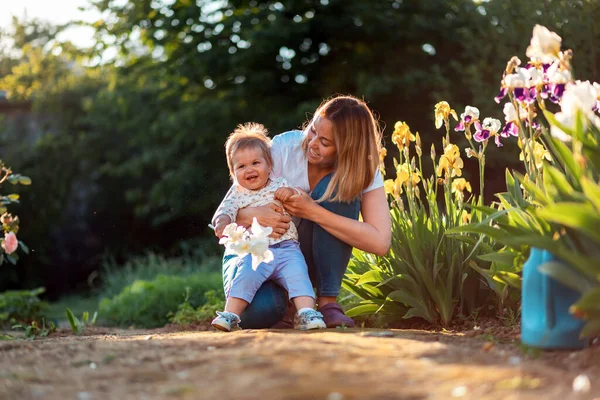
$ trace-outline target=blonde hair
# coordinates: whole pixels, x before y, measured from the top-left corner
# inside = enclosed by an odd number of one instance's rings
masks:
[[[378,168],[382,134],[377,121],[373,114],[364,101],[349,95],[339,96],[324,101],[318,108],[308,126],[312,125],[317,117],[329,119],[333,126],[333,134],[337,158],[332,178],[325,192],[318,202],[327,201],[349,202],[362,196],[362,191],[372,183]],[[302,141],[302,149],[307,153],[309,141],[308,136]]]
[[[226,157],[231,179],[233,180],[235,176],[233,167],[233,155],[239,150],[249,148],[259,148],[262,152],[269,168],[273,168],[273,162],[271,154],[271,140],[268,136],[268,131],[262,124],[250,122],[249,123],[241,124],[230,134],[225,144]]]

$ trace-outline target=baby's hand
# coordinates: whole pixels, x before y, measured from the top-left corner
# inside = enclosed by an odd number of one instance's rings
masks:
[[[226,215],[219,215],[215,221],[215,226],[214,233],[215,231],[215,236],[220,239],[223,235],[223,230],[224,232],[225,227],[231,223],[231,219]]]
[[[284,187],[277,189],[277,190],[274,195],[274,198],[284,203],[285,202],[292,196],[296,194],[297,194],[296,190],[290,187]]]

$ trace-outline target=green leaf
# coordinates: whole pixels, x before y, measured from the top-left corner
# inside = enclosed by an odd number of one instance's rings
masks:
[[[537,214],[548,221],[554,222],[583,232],[592,238],[600,245],[600,233],[597,228],[600,224],[600,213],[588,204],[584,204],[572,202],[559,203],[537,210]]]
[[[98,313],[96,310],[93,315],[92,320],[91,319],[90,325],[93,326],[95,325],[98,314]]]
[[[7,196],[10,200],[15,201],[19,200],[20,197],[19,194],[10,194]]]
[[[411,294],[403,290],[397,290],[388,294],[387,298],[390,300],[402,303],[407,305],[411,307],[422,307],[423,302],[418,299]]]
[[[19,178],[19,183],[23,185],[31,185],[32,182],[30,178],[26,176],[22,176],[22,174]]]
[[[554,186],[558,191],[561,195],[570,200],[578,198],[581,198],[581,196],[576,196],[580,193],[577,193],[568,181],[564,174],[562,174],[559,170],[547,163],[544,166],[544,173],[548,175],[551,179]]]
[[[402,318],[407,319],[415,317],[423,318],[431,323],[435,322],[433,320],[432,322],[430,315],[427,313],[423,312],[423,310],[419,308],[410,308],[405,314]]]
[[[77,335],[78,335],[82,332],[81,331],[80,323],[69,308],[66,308],[65,312],[73,333]]]
[[[350,317],[354,317],[359,315],[372,314],[376,313],[380,307],[380,305],[376,304],[372,303],[374,304],[364,304],[356,306],[346,311],[345,312],[346,315]]]
[[[512,265],[516,254],[504,251],[502,252],[495,252],[477,256],[480,260],[505,264]]]
[[[546,195],[542,189],[538,188],[531,180],[526,180],[524,175],[515,172],[515,177],[533,198],[533,200],[543,206],[544,206],[550,203],[550,199]]]
[[[516,289],[521,289],[522,285],[522,277],[516,273],[505,271],[497,271],[494,275],[493,279],[506,284]]]
[[[574,305],[578,308],[586,312],[600,311],[600,287],[594,287],[596,288],[586,291],[583,295]]]
[[[588,178],[583,176],[580,181],[583,191],[587,198],[594,206],[599,213],[600,211],[600,186]]]
[[[17,262],[19,258],[18,254],[15,252],[16,253],[8,254],[5,256],[6,258],[11,264],[16,265]]]
[[[591,337],[595,336],[599,334],[600,334],[600,321],[595,320],[587,323],[582,330],[581,335],[580,333],[580,338]]]
[[[582,171],[580,165],[575,161],[572,150],[564,143],[556,139],[551,138],[551,142],[553,146],[555,152],[558,153],[558,159],[564,163],[566,169],[571,175],[575,181],[579,181],[582,176]]]
[[[370,270],[362,275],[356,283],[357,287],[367,283],[381,282],[385,279],[384,278],[379,270]]]
[[[590,281],[576,271],[566,263],[558,261],[549,261],[537,267],[539,271],[550,276],[559,282],[568,287],[579,292],[584,293],[593,288],[595,286]]]
[[[18,240],[19,246],[21,249],[25,254],[29,254],[30,250],[29,250],[28,246],[26,246],[24,242]],[[0,263],[1,265],[1,261]]]

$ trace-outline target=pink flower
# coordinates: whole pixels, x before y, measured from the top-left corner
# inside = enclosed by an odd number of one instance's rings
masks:
[[[18,241],[16,235],[12,232],[8,232],[10,233],[5,233],[5,237],[2,246],[7,254],[10,254],[17,250],[18,245]]]

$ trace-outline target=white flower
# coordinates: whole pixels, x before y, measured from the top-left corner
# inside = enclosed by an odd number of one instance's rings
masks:
[[[544,76],[543,72],[535,68],[531,68],[529,71],[530,77],[531,78],[530,82],[530,86],[539,86],[544,84]]]
[[[562,39],[559,35],[540,25],[535,25],[531,41],[529,46],[526,51],[526,55],[531,58],[539,59],[542,63],[547,63],[557,59],[560,51]]]
[[[223,235],[220,240],[218,244],[236,243],[245,239],[248,234],[246,230],[243,226],[239,226],[235,223],[230,223],[232,224],[227,225],[223,231]]]
[[[486,130],[489,130],[492,135],[494,135],[499,131],[501,127],[501,122],[497,119],[488,117],[483,120],[482,124],[482,128]]]
[[[251,228],[252,236],[257,238],[259,237],[263,238],[267,238],[272,232],[273,231],[271,227],[262,227],[258,222],[256,218],[253,218],[253,220]]]
[[[550,126],[551,135],[555,138],[563,142],[570,142],[572,139],[570,135],[566,133],[558,127],[554,125]],[[566,127],[574,128],[575,123],[574,122],[574,116],[569,115],[559,112],[554,115],[557,121]]]
[[[229,242],[225,244],[226,247],[228,251],[234,254],[241,256],[245,255],[249,253],[250,253],[250,241],[246,239],[235,242]]]
[[[572,77],[570,71],[566,69],[558,69],[560,63],[556,62],[550,66],[547,71],[547,75],[550,83],[565,84],[571,81]]]
[[[557,112],[554,116],[557,121],[563,126],[572,130],[576,130],[576,115],[573,115],[562,112]],[[593,113],[589,113],[586,118],[582,118],[582,127],[584,131],[591,125],[595,126],[596,128],[600,129],[600,118]],[[572,140],[571,135],[566,133],[558,127],[554,125],[551,125],[551,135],[557,139],[564,142],[568,142]]]
[[[239,256],[245,256],[250,254],[252,259],[252,269],[256,270],[259,265],[264,262],[267,263],[271,262],[274,258],[272,251],[269,248],[269,236],[272,232],[272,227],[263,227],[258,223],[255,217],[252,224],[250,233],[243,227],[233,223],[226,226],[223,232],[223,236],[218,243],[224,244],[228,251]]]
[[[531,79],[531,74],[527,69],[519,67],[515,69],[516,72],[508,75],[504,77],[504,85],[509,88],[519,88],[528,87]]]
[[[475,119],[479,119],[480,112],[477,107],[467,106],[466,105],[465,112],[460,115],[462,116],[460,116],[463,121],[471,121]],[[466,117],[470,117],[471,118],[467,120]]]
[[[262,227],[258,222],[256,218],[253,218],[253,222],[251,228],[252,233],[249,239],[250,244],[249,251],[252,256],[252,267],[255,271],[259,264],[263,262],[267,263],[271,262],[274,258],[272,251],[269,248],[269,240],[268,236],[272,233],[272,227]]]
[[[517,122],[520,116],[521,121],[527,117],[527,112],[523,107],[519,106],[519,116],[517,116],[517,112],[513,104],[511,103],[506,103],[503,108],[503,112],[505,115],[505,120],[507,123],[512,122]]]
[[[568,115],[575,116],[578,110],[579,110],[588,116],[593,113],[593,109],[597,103],[598,95],[597,89],[588,81],[583,82],[579,81],[575,83],[567,86],[561,101],[561,111]]]
[[[257,238],[251,239],[250,244],[250,253],[252,256],[252,269],[256,270],[260,263],[267,263],[271,262],[275,258],[271,250],[269,250],[269,243],[268,239],[262,238]]]
[[[600,84],[599,84],[595,82],[592,83],[593,86],[596,90],[597,94],[597,98],[600,99]]]

